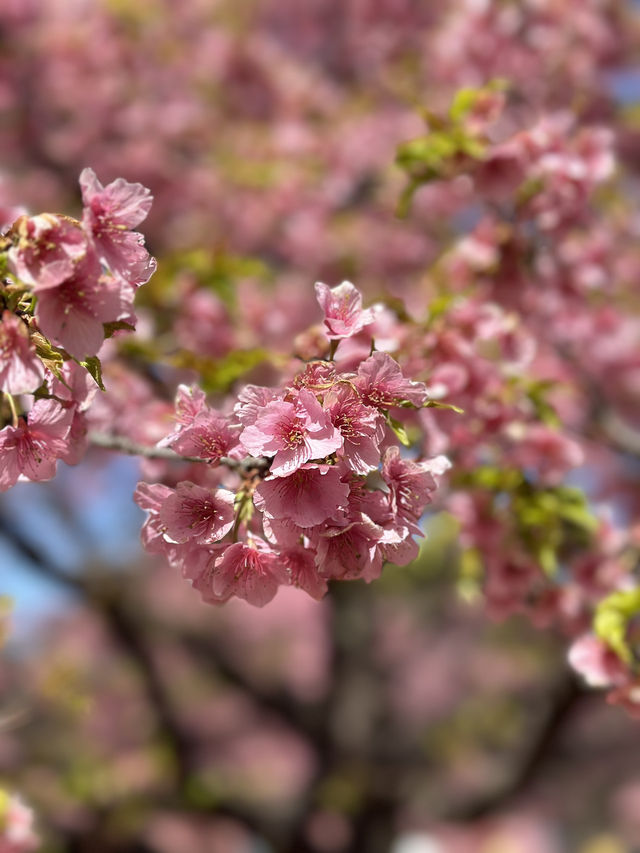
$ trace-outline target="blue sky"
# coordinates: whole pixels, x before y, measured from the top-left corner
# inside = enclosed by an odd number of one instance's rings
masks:
[[[55,483],[20,484],[2,496],[0,507],[7,520],[33,541],[62,571],[77,572],[89,561],[95,560],[112,565],[115,572],[140,555],[139,532],[144,515],[133,503],[132,494],[139,477],[137,461],[131,458],[114,456],[104,467],[98,469],[93,465],[80,465],[72,469],[60,463]],[[30,564],[0,536],[0,594],[9,595],[14,601],[14,632],[19,640],[42,615],[58,611],[72,602],[72,596],[58,584],[50,582],[34,571]],[[65,508],[67,504],[73,505],[79,524],[75,531],[69,522]]]

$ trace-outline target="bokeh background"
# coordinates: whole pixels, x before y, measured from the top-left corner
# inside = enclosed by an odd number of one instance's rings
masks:
[[[237,601],[209,608],[175,572],[142,554],[138,539],[143,516],[130,499],[139,475],[137,461],[93,450],[78,468],[62,467],[51,484],[18,486],[0,500],[0,592],[13,600],[11,632],[0,670],[0,778],[35,806],[44,851],[100,853],[339,853],[630,853],[640,850],[640,746],[638,724],[581,687],[566,666],[566,638],[517,616],[491,622],[481,605],[460,595],[458,530],[452,517],[441,511],[424,519],[428,536],[418,561],[408,569],[387,568],[376,584],[342,583],[321,604],[290,588],[261,611]],[[470,215],[467,203],[434,184],[417,194],[409,217],[395,216],[405,178],[393,162],[398,144],[424,131],[418,107],[444,108],[458,89],[499,77],[514,81],[529,115],[576,105],[589,120],[619,124],[619,156],[637,169],[640,26],[632,4],[610,0],[442,0],[137,0],[4,0],[0,5],[0,203],[36,210],[78,212],[78,172],[90,165],[104,183],[118,176],[150,186],[156,201],[143,229],[160,270],[140,295],[140,334],[126,354],[138,366],[135,411],[122,404],[129,432],[146,441],[158,438],[153,362],[180,346],[179,370],[205,372],[210,391],[222,391],[318,319],[311,284],[351,279],[372,298],[383,295],[419,310],[424,272]]]

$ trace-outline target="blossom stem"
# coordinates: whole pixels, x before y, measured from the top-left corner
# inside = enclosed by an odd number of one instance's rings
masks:
[[[232,531],[232,542],[234,543],[238,542],[239,529],[242,522],[242,507],[239,507],[237,511],[234,525]]]
[[[12,426],[17,428],[19,421],[19,417],[14,398],[10,393],[4,392],[6,399],[7,399],[12,416]]]

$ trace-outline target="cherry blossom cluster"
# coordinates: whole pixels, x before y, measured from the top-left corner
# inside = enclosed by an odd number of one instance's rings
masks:
[[[33,810],[17,795],[0,789],[0,853],[28,853],[37,849],[39,841],[34,829],[34,817]]]
[[[129,330],[135,327],[133,300],[137,287],[146,282],[155,269],[155,261],[146,250],[143,235],[133,230],[147,215],[153,198],[145,187],[119,179],[104,187],[89,167],[80,176],[83,206],[81,221],[60,214],[20,215],[2,237],[0,261],[5,274],[0,289],[0,384],[3,424],[0,434],[0,491],[5,491],[20,479],[47,480],[54,476],[58,458],[72,464],[80,460],[86,445],[86,411],[102,382],[97,355],[105,339],[120,330]]]
[[[271,483],[284,483],[324,463],[329,484],[339,466],[367,482],[366,497],[386,494],[372,484],[375,464],[383,484],[388,440],[399,427],[425,459],[444,452],[454,464],[450,495],[438,494],[461,523],[465,582],[473,579],[494,615],[524,610],[541,623],[556,619],[574,636],[589,628],[599,601],[630,587],[630,543],[610,534],[610,517],[637,518],[640,507],[624,477],[628,465],[612,465],[620,437],[637,441],[639,323],[632,289],[640,273],[633,194],[638,132],[615,105],[609,73],[634,54],[630,13],[614,0],[561,0],[498,4],[477,0],[450,0],[436,13],[417,3],[333,3],[331,13],[289,0],[260,0],[260,13],[239,24],[241,39],[199,2],[162,9],[152,27],[139,27],[118,4],[89,3],[77,34],[75,9],[53,0],[39,0],[6,13],[6,162],[0,216],[8,225],[19,216],[15,198],[60,197],[77,162],[92,162],[100,174],[125,168],[151,186],[157,201],[146,227],[165,256],[136,343],[139,369],[131,371],[112,340],[99,353],[110,393],[97,395],[95,354],[104,337],[132,320],[131,295],[152,264],[134,231],[151,197],[120,182],[133,196],[115,227],[99,235],[100,205],[88,197],[103,190],[85,173],[81,222],[48,216],[19,219],[6,237],[3,333],[25,357],[1,361],[5,458],[0,485],[53,476],[56,459],[77,460],[85,447],[87,426],[149,446],[165,435],[175,385],[197,382],[221,395],[213,411],[197,388],[179,392],[176,429],[163,442],[189,461],[188,482],[234,496],[233,524],[223,540],[257,535],[274,551],[280,521],[260,504]],[[244,410],[243,370],[288,356],[293,338],[296,352],[320,373],[335,371],[329,388],[307,387],[294,370],[282,380],[271,363],[256,404],[276,418],[294,418],[311,453],[304,462]],[[463,408],[465,415],[412,402],[383,410],[364,400],[357,376],[371,357],[371,336],[404,375],[428,381],[430,400]],[[324,336],[314,329],[307,279],[348,276],[366,283],[372,298],[385,293],[390,307],[361,312],[359,329],[328,313]],[[378,417],[362,421],[356,445],[338,425],[342,444],[332,451],[308,391],[325,414],[353,392]],[[426,104],[427,133],[400,147],[398,161],[413,182],[413,208],[403,222],[390,215],[399,189],[389,163],[397,145],[424,130],[409,102]],[[180,489],[164,462],[146,460],[147,480],[163,478],[163,488]],[[62,286],[91,267],[97,256],[102,286]],[[564,482],[582,467],[595,485],[589,496]],[[394,88],[410,64],[415,70],[410,100]],[[194,544],[167,533],[157,538],[175,554]],[[321,544],[303,533],[295,540],[316,558]],[[40,81],[24,99],[25,80]],[[372,507],[363,513],[382,528]],[[321,303],[334,298],[320,287]]]
[[[638,347],[640,326],[634,311],[628,312],[630,280],[637,275],[636,224],[617,222],[597,195],[607,186],[609,194],[616,182],[615,138],[610,128],[557,109],[531,122],[500,84],[459,92],[446,116],[427,115],[427,135],[401,146],[397,160],[409,176],[408,197],[420,204],[419,186],[470,181],[476,210],[469,233],[460,235],[429,271],[435,286],[446,280],[442,328],[432,323],[423,353],[413,344],[413,360],[424,358],[438,397],[465,406],[465,417],[452,422],[448,412],[420,414],[431,446],[450,454],[456,469],[445,504],[461,523],[461,588],[468,594],[481,592],[491,614],[502,617],[515,611],[526,612],[539,626],[555,623],[576,639],[569,662],[592,684],[610,687],[609,699],[638,715],[640,682],[633,636],[640,607],[634,570],[638,553],[633,524],[613,523],[612,518],[637,519],[638,504],[621,489],[622,467],[614,454],[637,455]],[[582,467],[590,494],[565,480]]]
[[[333,359],[310,360],[281,388],[247,385],[239,392],[232,410],[224,413],[210,408],[201,389],[180,387],[176,403],[176,429],[159,443],[187,458],[204,460],[196,480],[181,480],[175,485],[139,483],[135,500],[149,514],[143,529],[143,542],[148,551],[162,554],[188,578],[206,602],[217,603],[236,595],[259,607],[271,600],[280,585],[297,585],[315,598],[323,597],[329,580],[376,579],[386,561],[404,565],[416,557],[419,549],[413,537],[421,535],[420,519],[449,463],[443,455],[416,462],[401,452],[396,434],[404,411],[419,410],[430,402],[426,385],[406,377],[398,363],[386,352],[370,350],[354,370],[344,370],[334,358],[341,343],[375,322],[376,308],[362,309],[362,295],[350,282],[331,288],[320,282],[315,286]]]

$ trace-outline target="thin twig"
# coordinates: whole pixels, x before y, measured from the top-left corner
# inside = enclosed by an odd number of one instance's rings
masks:
[[[204,457],[180,455],[170,448],[144,445],[133,441],[127,437],[107,434],[93,431],[89,433],[89,442],[95,446],[105,449],[150,459],[164,459],[169,461],[202,463],[209,464],[213,461]],[[265,457],[246,457],[240,460],[224,456],[215,460],[220,465],[241,473],[260,473],[263,477],[267,473],[271,461]]]

